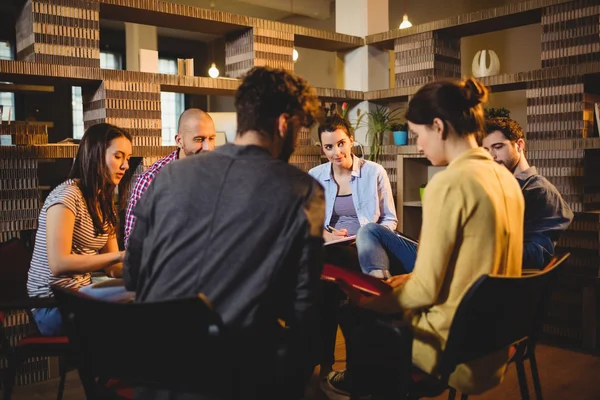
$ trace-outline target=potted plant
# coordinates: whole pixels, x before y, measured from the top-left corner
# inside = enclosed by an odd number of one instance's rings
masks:
[[[401,111],[400,109],[391,110],[386,107],[377,105],[375,109],[364,114],[360,117],[362,120],[362,116],[366,116],[366,122],[363,122],[367,129],[367,137],[369,141],[370,150],[368,159],[372,161],[378,162],[380,158],[383,144],[384,136],[386,132],[392,131],[392,125],[400,122],[400,118],[399,115]]]
[[[408,145],[408,125],[407,121],[402,123],[394,123],[390,126],[393,133],[394,139],[394,143],[397,145]]]

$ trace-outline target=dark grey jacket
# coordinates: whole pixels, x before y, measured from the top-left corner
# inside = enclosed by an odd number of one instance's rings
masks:
[[[304,322],[315,301],[315,294],[322,267],[322,228],[324,217],[324,193],[317,181],[295,167],[272,157],[265,149],[255,146],[238,146],[229,143],[212,152],[179,160],[164,167],[139,201],[134,211],[137,221],[131,237],[123,272],[127,288],[136,292],[136,301],[145,302],[190,297],[202,292],[209,298],[227,326],[264,334],[281,318],[293,327]]]

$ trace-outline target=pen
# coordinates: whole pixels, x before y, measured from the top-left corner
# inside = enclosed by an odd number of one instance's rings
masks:
[[[329,225],[327,225],[326,228],[327,231],[331,233],[332,233],[337,230]]]

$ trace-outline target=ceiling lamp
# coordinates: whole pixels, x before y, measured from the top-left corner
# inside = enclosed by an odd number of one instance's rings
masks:
[[[412,24],[408,19],[407,13],[403,15],[403,20],[399,27],[399,29],[405,29],[413,26],[412,25]]]
[[[406,10],[406,0],[404,0],[404,12],[403,19],[399,27],[399,29],[405,29],[411,27],[412,27],[412,23],[408,20],[408,18]]]
[[[217,78],[219,75],[219,71],[216,66],[215,63],[212,63],[211,67],[208,71],[210,77],[213,78]]]
[[[294,46],[292,54],[292,59],[294,63],[298,60],[299,56],[299,55],[298,51],[297,51]],[[293,0],[291,0],[291,14],[293,17]]]

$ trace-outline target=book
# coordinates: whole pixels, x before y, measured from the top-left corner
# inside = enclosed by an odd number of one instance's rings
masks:
[[[392,287],[380,279],[360,272],[351,270],[331,264],[325,264],[321,276],[322,279],[335,282],[339,281],[343,281],[352,286],[366,293],[379,296],[380,295],[392,291]]]
[[[352,244],[354,243],[356,239],[356,235],[352,235],[350,236],[342,237],[339,239],[334,240],[324,243],[324,246],[341,243],[348,244]]]

